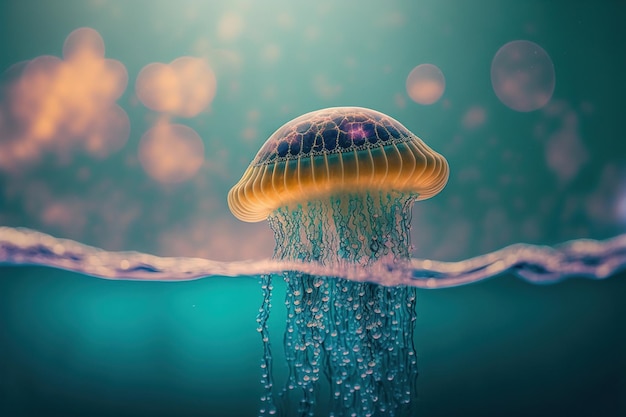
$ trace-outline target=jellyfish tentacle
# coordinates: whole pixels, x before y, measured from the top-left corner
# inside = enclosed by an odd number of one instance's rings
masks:
[[[257,322],[259,326],[257,329],[261,335],[263,342],[264,354],[261,361],[262,375],[261,381],[264,389],[264,393],[261,399],[263,405],[259,413],[260,417],[266,414],[276,414],[276,406],[274,402],[273,389],[273,380],[271,371],[272,367],[272,359],[271,346],[269,343],[269,330],[267,324],[271,306],[272,280],[271,274],[265,274],[261,276],[261,287],[263,291],[263,302],[257,317]]]

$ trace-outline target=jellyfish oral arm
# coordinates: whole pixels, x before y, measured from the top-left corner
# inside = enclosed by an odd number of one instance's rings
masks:
[[[366,191],[353,193],[345,193],[281,207],[271,213],[268,219],[276,240],[276,244],[274,258],[287,261],[313,262],[332,267],[354,264],[360,266],[370,267],[380,263],[402,263],[409,259],[410,243],[409,231],[410,227],[412,202],[417,198],[416,194],[387,191]]]

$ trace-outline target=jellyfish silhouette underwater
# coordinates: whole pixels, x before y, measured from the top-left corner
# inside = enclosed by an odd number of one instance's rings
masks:
[[[249,222],[268,220],[276,240],[274,259],[290,261],[314,262],[331,267],[353,267],[371,270],[396,268],[409,260],[411,209],[414,201],[430,198],[442,190],[448,179],[447,161],[393,118],[373,110],[355,107],[338,107],[315,111],[296,118],[279,128],[265,143],[239,181],[229,192],[228,203],[233,214],[241,220]],[[417,365],[413,337],[416,295],[414,287],[386,285],[382,282],[367,282],[285,271],[287,319],[284,346],[289,372],[285,386],[278,396],[274,395],[271,367],[271,353],[266,323],[269,312],[271,275],[264,276],[265,299],[258,320],[265,348],[262,370],[265,388],[260,415],[281,412],[291,415],[290,408],[297,405],[299,415],[313,415],[322,392],[329,391],[331,415],[371,416],[376,415],[395,415],[406,410],[415,391]]]

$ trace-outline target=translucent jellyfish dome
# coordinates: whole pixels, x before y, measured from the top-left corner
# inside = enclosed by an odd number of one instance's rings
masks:
[[[241,220],[251,222],[265,220],[271,212],[282,206],[345,192],[390,190],[414,194],[417,200],[427,199],[438,193],[446,184],[448,176],[448,166],[446,160],[400,123],[387,115],[370,109],[355,107],[334,107],[307,113],[283,125],[264,144],[240,180],[231,190],[228,197],[229,206],[234,215]]]

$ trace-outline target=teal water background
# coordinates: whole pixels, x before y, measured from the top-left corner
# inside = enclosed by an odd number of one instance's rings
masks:
[[[451,175],[446,189],[434,199],[415,204],[412,235],[416,256],[438,260],[462,260],[518,242],[549,245],[577,238],[605,239],[626,231],[626,148],[623,131],[626,61],[623,53],[626,7],[623,1],[523,2],[471,1],[321,1],[317,2],[189,1],[32,1],[0,2],[0,65],[3,87],[25,61],[43,55],[62,56],[63,41],[75,28],[90,27],[101,33],[108,57],[122,62],[128,75],[128,85],[117,103],[128,115],[131,130],[120,146],[101,156],[59,135],[40,142],[13,166],[2,157],[19,148],[7,134],[9,99],[2,95],[0,126],[0,226],[27,227],[110,250],[136,250],[170,256],[199,256],[223,261],[270,257],[274,241],[267,225],[236,222],[226,207],[226,195],[267,137],[283,123],[310,110],[339,105],[367,106],[393,116],[449,160]],[[259,407],[261,342],[254,322],[262,299],[257,277],[213,278],[178,283],[109,281],[44,267],[0,266],[0,416],[199,416],[256,415]],[[574,278],[554,285],[536,286],[507,275],[465,287],[418,291],[416,341],[419,368],[417,416],[539,416],[621,416],[626,414],[626,280],[623,272],[601,282]],[[215,73],[217,87],[214,101],[196,117],[184,117],[151,110],[139,100],[134,90],[140,69],[152,62],[167,63],[183,55],[205,58]],[[516,112],[499,101],[490,82],[490,64],[499,47],[519,39],[535,42],[547,52],[555,68],[555,91],[547,106],[533,112]],[[163,120],[193,128],[201,138],[203,163],[191,178],[177,183],[164,183],[150,175],[138,156],[144,132]],[[412,68],[425,62],[439,66],[446,79],[445,93],[434,105],[421,105],[410,100],[404,83]],[[283,284],[277,279],[270,322],[277,381],[285,372],[280,345],[284,328]],[[159,153],[156,163],[167,161],[168,148]]]
[[[578,2],[574,5],[534,1],[505,4],[486,0],[470,4],[462,1],[330,2],[180,1],[66,1],[60,2],[10,1],[0,4],[0,66],[6,71],[2,80],[12,80],[25,62],[43,55],[62,56],[64,40],[77,28],[90,27],[102,36],[106,58],[117,60],[126,70],[128,81],[117,103],[131,122],[128,136],[107,138],[100,153],[90,149],[89,128],[71,140],[60,130],[36,140],[13,140],[5,131],[16,118],[15,98],[3,96],[2,153],[11,157],[0,166],[0,225],[25,227],[110,250],[133,250],[170,256],[198,256],[221,261],[271,257],[274,239],[266,223],[243,224],[228,212],[226,197],[265,140],[282,124],[306,112],[330,106],[366,106],[392,116],[448,159],[451,174],[444,193],[414,206],[412,236],[415,256],[440,260],[458,260],[486,253],[514,243],[553,244],[580,238],[605,239],[624,232],[626,221],[624,171],[626,153],[621,124],[626,85],[621,81],[626,65],[620,50],[625,12],[622,1]],[[135,93],[141,69],[153,63],[167,63],[188,55],[208,61],[216,80],[215,98],[193,118],[151,109],[141,102]],[[516,111],[503,104],[494,92],[490,76],[491,63],[500,47],[516,39],[534,42],[546,51],[554,67],[554,93],[546,106],[531,112]],[[200,137],[204,152],[192,148],[192,154],[174,152],[175,142],[153,147],[154,153],[146,165],[140,157],[144,134],[160,122],[191,127]],[[412,69],[426,62],[439,67],[445,77],[445,92],[432,106],[411,101],[405,83]],[[81,103],[74,113],[116,127],[114,123],[88,111],[93,106],[75,91],[92,91],[94,84],[75,78],[77,86],[59,79],[54,88]],[[36,104],[46,110],[31,116],[26,128],[43,120],[59,128],[71,123],[73,113],[55,113],[43,98],[57,96],[43,89]],[[172,165],[184,173],[190,156],[200,156],[202,165],[184,181],[169,183],[166,167]]]
[[[139,416],[197,416],[256,415],[259,406],[261,342],[254,319],[260,304],[260,289],[255,277],[213,278],[178,283],[110,281],[42,267],[2,267],[0,286],[0,373],[0,414],[8,416]],[[416,337],[419,371],[417,396],[412,407],[416,415],[517,416],[621,416],[626,406],[625,316],[626,277],[623,273],[600,282],[572,279],[553,285],[535,286],[508,275],[463,287],[418,291]],[[283,282],[275,280],[274,302],[270,322],[276,382],[285,381],[285,368],[281,344],[285,318]]]

